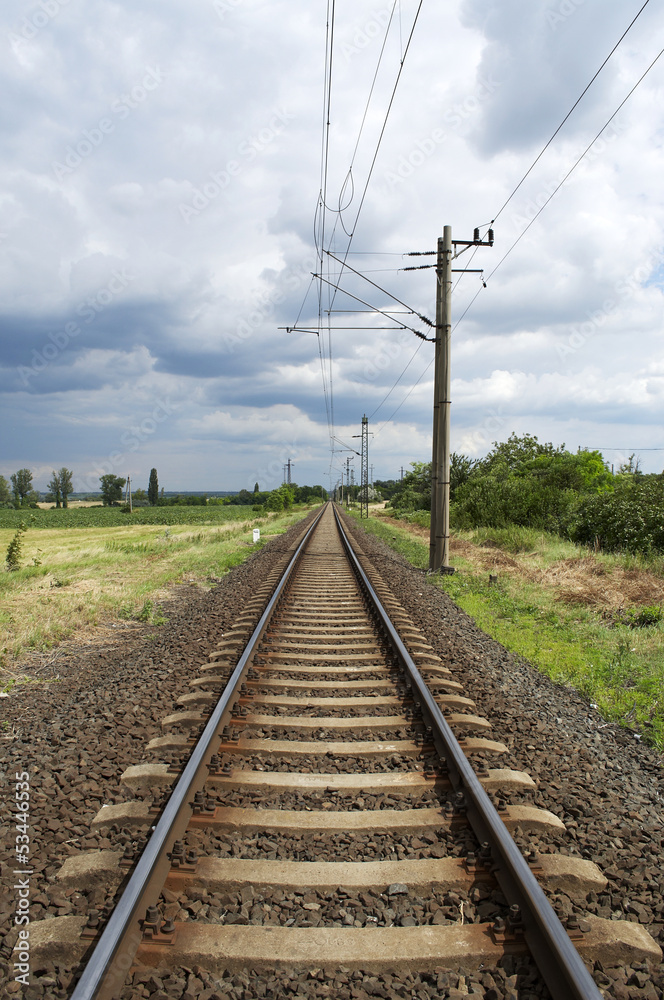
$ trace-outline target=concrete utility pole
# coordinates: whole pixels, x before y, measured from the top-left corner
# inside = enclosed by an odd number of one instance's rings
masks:
[[[450,420],[451,394],[450,387],[452,259],[457,256],[457,245],[466,249],[471,246],[493,246],[493,230],[489,229],[487,242],[480,239],[479,229],[475,229],[472,241],[453,240],[451,226],[444,226],[443,237],[438,239],[436,272],[437,280],[433,424],[431,520],[429,571],[451,574],[455,570],[449,564],[450,446]]]
[[[450,372],[452,243],[450,226],[445,226],[443,238],[438,238],[436,274],[437,281],[433,419],[432,479],[429,570],[433,572],[447,571],[449,567],[449,508]]]
[[[131,482],[129,474],[127,480],[126,493],[125,502],[129,504],[130,513],[132,513],[132,503],[131,486]]]

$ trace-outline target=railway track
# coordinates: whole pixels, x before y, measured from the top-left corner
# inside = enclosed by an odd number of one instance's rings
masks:
[[[86,852],[68,859],[57,878],[64,887],[125,883],[114,913],[56,918],[34,925],[31,943],[36,955],[73,966],[88,959],[72,997],[148,996],[122,984],[148,981],[155,970],[203,969],[219,977],[249,972],[257,996],[274,971],[304,970],[333,997],[336,970],[402,977],[422,972],[433,978],[441,996],[466,995],[475,982],[487,997],[517,996],[518,975],[531,996],[601,997],[584,963],[625,964],[662,960],[659,948],[639,925],[584,914],[584,897],[607,883],[593,863],[556,853],[523,858],[509,831],[559,835],[563,824],[554,814],[526,803],[536,786],[528,774],[508,768],[507,747],[491,739],[490,726],[415,628],[366,559],[353,553],[331,504],[326,506],[288,563],[276,570],[206,663],[148,751],[161,760],[129,768],[121,780],[135,798],[100,810],[92,828],[123,834],[129,844],[152,832],[139,858],[130,849]],[[566,928],[558,921],[542,890],[566,892],[577,904]]]

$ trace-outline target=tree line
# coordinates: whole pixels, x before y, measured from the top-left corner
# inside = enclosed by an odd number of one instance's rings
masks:
[[[131,493],[132,507],[153,506],[250,505],[254,511],[266,510],[275,511],[286,509],[297,503],[306,503],[318,499],[327,499],[327,493],[320,485],[302,486],[286,484],[272,491],[261,491],[257,482],[252,493],[244,488],[234,495],[218,498],[210,498],[206,495],[180,494],[166,497],[159,485],[157,469],[153,468],[150,472],[147,490],[138,488]],[[20,508],[37,506],[41,499],[41,494],[33,488],[33,475],[27,468],[10,475],[11,486],[4,477],[0,475],[0,506]],[[73,472],[64,467],[57,471],[53,470],[43,502],[52,503],[57,508],[67,508],[69,498],[73,492]],[[122,506],[125,497],[124,492],[128,479],[112,474],[105,474],[100,477],[100,495],[103,506]]]
[[[574,453],[561,446],[540,443],[536,436],[512,433],[506,442],[496,443],[484,459],[474,460],[462,454],[452,453],[450,467],[450,524],[454,529],[470,529],[481,527],[504,528],[515,525],[549,531],[583,544],[591,544],[605,549],[647,552],[664,550],[664,474],[644,475],[633,455],[614,473],[599,451],[578,450]],[[431,511],[431,463],[414,462],[411,470],[395,488],[389,501],[397,516],[415,516],[418,511]]]
[[[41,498],[40,494],[33,486],[33,475],[29,469],[23,468],[10,476],[11,488],[4,476],[0,475],[0,506],[20,508],[25,507],[36,507]],[[52,478],[48,485],[49,493],[46,498],[47,502],[54,502],[58,508],[68,506],[68,498],[73,492],[73,471],[63,467],[59,471],[52,471]]]

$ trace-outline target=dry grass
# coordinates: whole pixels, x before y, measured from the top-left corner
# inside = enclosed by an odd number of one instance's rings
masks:
[[[637,730],[644,739],[660,748],[664,747],[664,625],[653,608],[664,606],[664,558],[642,558],[589,552],[555,536],[513,526],[507,529],[484,529],[454,534],[451,540],[450,562],[459,571],[452,576],[430,577],[428,582],[443,589],[488,634],[547,674],[557,683],[568,684],[584,694],[610,720]],[[418,567],[424,568],[428,561],[428,532],[417,525],[379,517],[371,530]],[[489,575],[497,575],[497,585],[490,584]]]
[[[475,571],[481,570],[496,575],[501,574],[545,587],[554,592],[555,599],[568,604],[583,606],[597,611],[612,610],[636,606],[664,605],[664,579],[651,570],[624,566],[619,557],[581,553],[549,561],[543,551],[509,554],[498,548],[496,543],[487,540],[477,545],[468,539],[453,536],[450,544],[451,562],[456,555],[470,564]]]
[[[106,628],[139,614],[146,601],[155,607],[179,586],[207,586],[257,549],[252,542],[252,528],[261,527],[261,542],[283,531],[306,514],[301,508],[283,513],[205,525],[168,527],[145,525],[100,528],[48,529],[25,533],[21,555],[21,569],[15,572],[0,571],[0,668],[7,670],[28,653],[48,651],[64,640],[89,643],[99,628]],[[5,551],[14,529],[0,529],[0,550]]]

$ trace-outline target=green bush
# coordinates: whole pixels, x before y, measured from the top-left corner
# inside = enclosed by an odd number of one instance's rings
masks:
[[[620,551],[650,553],[664,550],[664,478],[660,476],[617,476],[614,490],[598,496],[587,496],[582,498],[570,514],[566,529],[571,539],[579,543],[597,546],[607,551]]]

